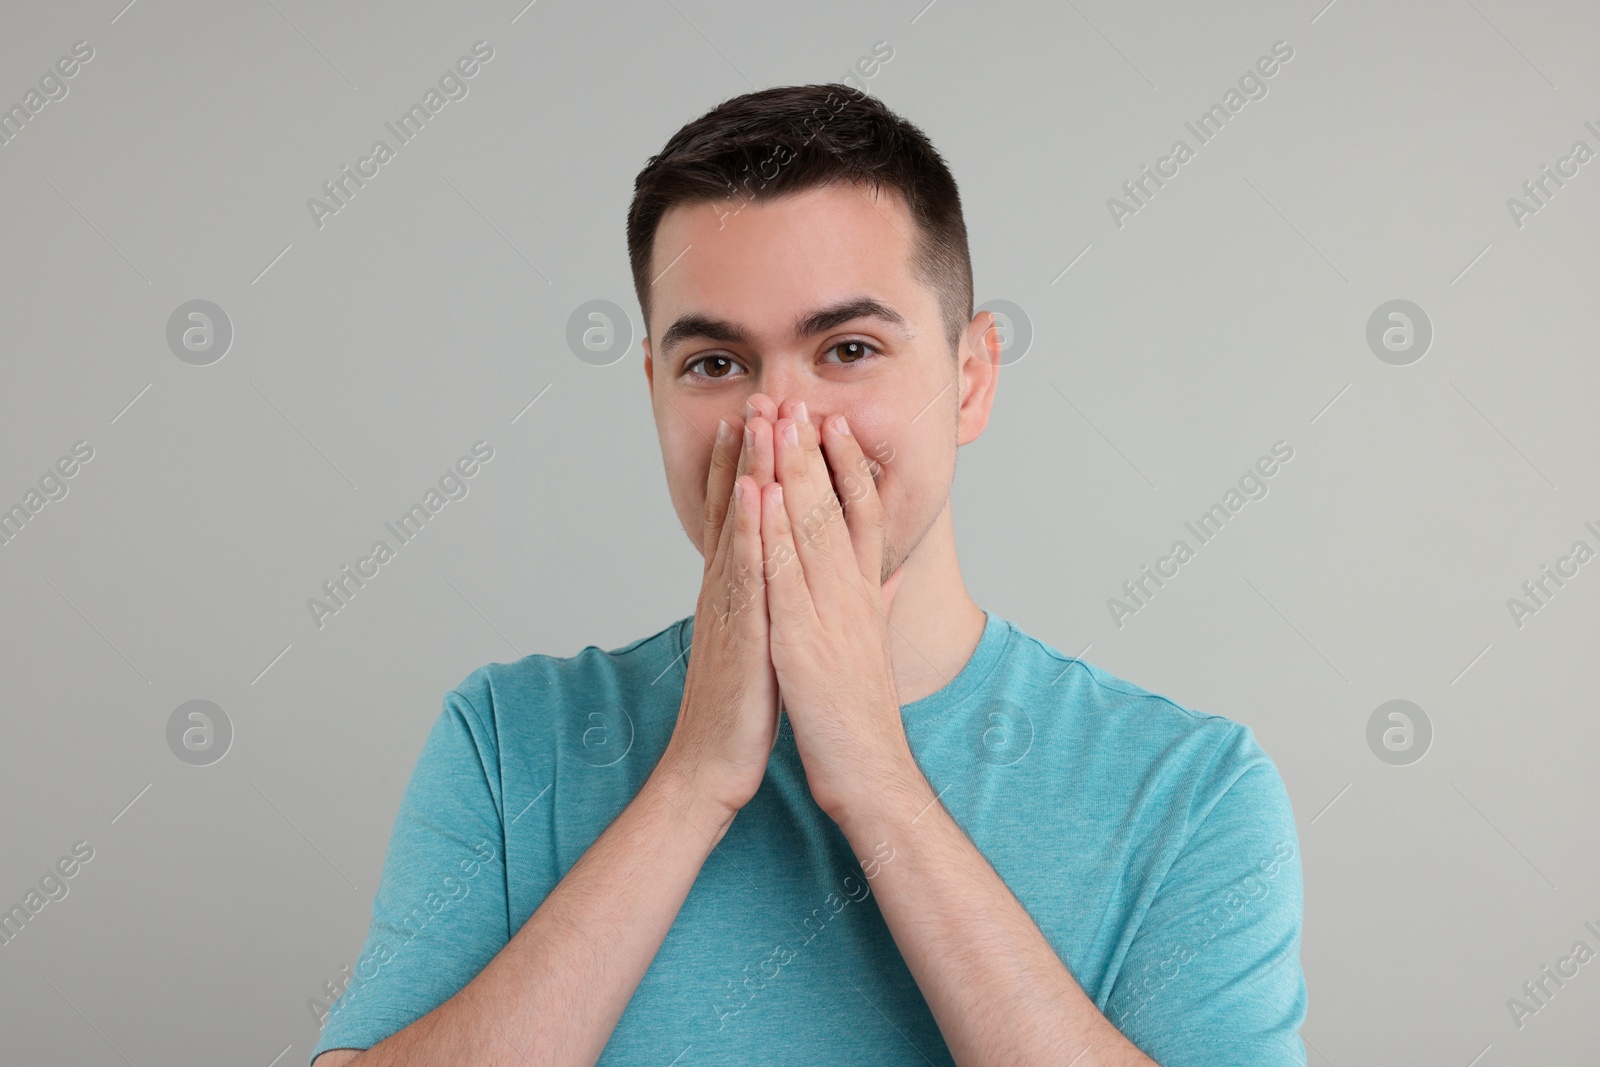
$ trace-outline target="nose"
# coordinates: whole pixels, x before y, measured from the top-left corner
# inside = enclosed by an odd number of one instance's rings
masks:
[[[760,394],[771,399],[774,406],[804,400],[813,410],[822,398],[816,395],[818,383],[815,377],[801,361],[784,357],[764,360],[752,383]]]
[[[826,401],[803,389],[790,394],[779,388],[773,388],[764,381],[762,390],[747,395],[742,415],[747,420],[754,415],[760,415],[772,423],[781,417],[796,417],[795,408],[803,401],[806,406],[806,420],[820,427],[828,413]]]

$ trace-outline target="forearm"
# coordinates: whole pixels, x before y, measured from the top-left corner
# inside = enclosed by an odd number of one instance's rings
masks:
[[[937,1022],[955,1061],[963,1066],[1073,1063],[1075,1067],[1150,1067],[1155,1063],[1124,1037],[1086,995],[1020,903],[939,802],[925,778],[914,767],[892,787],[879,789],[841,817],[840,824],[858,855],[885,840],[894,848],[892,860],[879,866],[871,882],[882,915]]]
[[[356,1067],[465,1063],[522,1067],[595,1063],[674,921],[706,858],[732,822],[732,810],[706,797],[665,758],[634,799],[589,848],[509,942],[471,982],[435,1010],[355,1058]]]

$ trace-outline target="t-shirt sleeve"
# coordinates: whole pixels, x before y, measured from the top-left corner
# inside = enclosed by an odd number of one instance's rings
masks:
[[[473,979],[509,940],[498,756],[493,732],[459,687],[445,697],[443,710],[432,727],[405,790],[392,831],[366,939],[345,989],[330,1009],[311,1059],[332,1048],[367,1049],[433,1010]]]
[[[1138,929],[1107,1001],[1107,1017],[1130,1040],[1163,1067],[1300,1067],[1307,1062],[1298,1030],[1306,1015],[1306,989],[1299,955],[1303,912],[1302,872],[1293,812],[1279,772],[1246,726],[1234,725],[1189,813],[1190,835],[1165,875]]]

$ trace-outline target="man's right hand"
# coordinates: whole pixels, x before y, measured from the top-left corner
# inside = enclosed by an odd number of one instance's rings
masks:
[[[683,696],[672,736],[648,783],[582,854],[505,946],[458,994],[365,1051],[329,1050],[315,1067],[355,1060],[352,1067],[431,1063],[527,1063],[594,1064],[600,1057],[714,847],[761,784],[776,738],[778,689],[770,657],[759,513],[762,486],[775,480],[772,430],[777,405],[757,393],[749,418],[730,417],[728,434],[715,445],[709,471],[702,544],[706,560]],[[742,500],[731,499],[736,479],[743,488]],[[752,441],[743,446],[747,423]]]
[[[702,540],[705,569],[696,612],[683,698],[674,731],[659,764],[684,785],[719,802],[730,819],[756,794],[778,735],[778,688],[771,660],[760,525],[761,487],[775,479],[773,429],[777,411],[769,398],[753,396],[750,419],[729,416],[713,447],[704,511],[705,528]]]

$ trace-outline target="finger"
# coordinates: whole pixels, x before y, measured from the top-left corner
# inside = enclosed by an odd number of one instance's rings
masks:
[[[784,486],[784,498],[794,544],[819,618],[833,618],[839,595],[838,585],[842,575],[835,556],[849,551],[848,542],[838,540],[845,532],[842,523],[830,531],[830,513],[837,505],[815,437],[815,428],[808,421],[798,422],[785,416],[776,423],[775,438],[778,481]],[[804,405],[795,407],[797,414],[805,415]],[[859,579],[850,585],[859,586]]]
[[[712,566],[716,550],[723,542],[723,528],[737,467],[742,463],[740,444],[744,421],[734,416],[719,420],[710,460],[703,513],[704,529],[701,544],[707,570]]]
[[[777,692],[776,677],[770,654],[770,624],[765,581],[762,575],[762,489],[748,476],[742,476],[735,481],[733,533],[731,614],[736,621],[735,636],[743,648],[754,651],[757,655],[745,658],[746,670],[753,670],[772,692]],[[776,748],[781,705],[775,702],[769,713],[772,721],[772,751]]]
[[[820,502],[820,511],[813,512],[811,525],[821,524],[826,531],[830,554],[834,561],[837,573],[851,588],[859,588],[860,571],[853,539],[846,521],[843,503],[839,494],[833,462],[823,446],[824,420],[814,423],[805,418],[806,408],[801,404],[800,437],[806,453],[811,474],[811,481]]]
[[[800,442],[806,456],[815,503],[809,505],[796,536],[802,540],[813,537],[826,544],[828,553],[834,564],[835,572],[849,587],[861,591],[860,570],[841,502],[837,493],[829,459],[822,449],[822,426],[810,421],[804,404],[799,404],[797,424]]]
[[[719,567],[727,552],[731,539],[732,531],[726,518],[729,502],[725,500],[721,508],[722,519],[718,526],[713,558],[718,562],[713,563],[708,558],[708,572],[713,566]],[[733,477],[737,478],[744,470],[747,464],[746,451],[740,444],[744,438],[744,431],[735,417],[727,420],[732,441],[726,448],[734,451],[737,457],[734,464]],[[712,499],[708,489],[708,508]],[[731,497],[731,483],[727,495]],[[714,444],[714,454],[717,449]]]
[[[750,491],[759,492],[761,487],[772,482],[773,455],[770,427],[758,416],[753,422],[745,422],[741,436],[743,442],[736,471],[736,478],[750,478],[753,482],[753,488],[746,486]],[[718,549],[719,558],[726,557],[733,534],[732,524],[724,522],[721,540]],[[758,505],[754,511],[758,532],[760,510]]]
[[[855,553],[859,573],[871,584],[877,584],[882,578],[885,515],[881,499],[878,495],[875,475],[882,470],[878,463],[863,451],[842,414],[830,418],[824,428],[823,445],[835,475],[839,496],[843,503],[844,518]]]
[[[728,591],[728,604],[724,618],[737,621],[741,628],[740,633],[750,640],[765,642],[768,625],[763,578],[761,574],[761,491],[748,476],[741,476],[736,480],[730,505],[730,549],[724,564],[724,578]]]
[[[775,458],[772,420],[758,413],[745,423],[744,449],[748,456],[748,461],[742,472],[749,475],[754,481],[758,490],[774,481],[774,468]]]
[[[742,416],[746,422],[757,416],[763,417],[770,423],[775,422],[780,416],[780,406],[769,395],[762,393],[753,393],[746,398]]]
[[[780,482],[765,487],[761,494],[761,536],[763,548],[763,579],[769,616],[774,633],[781,627],[786,635],[788,645],[804,645],[815,630],[817,619],[804,573],[795,550],[790,521],[786,510],[784,485]]]

